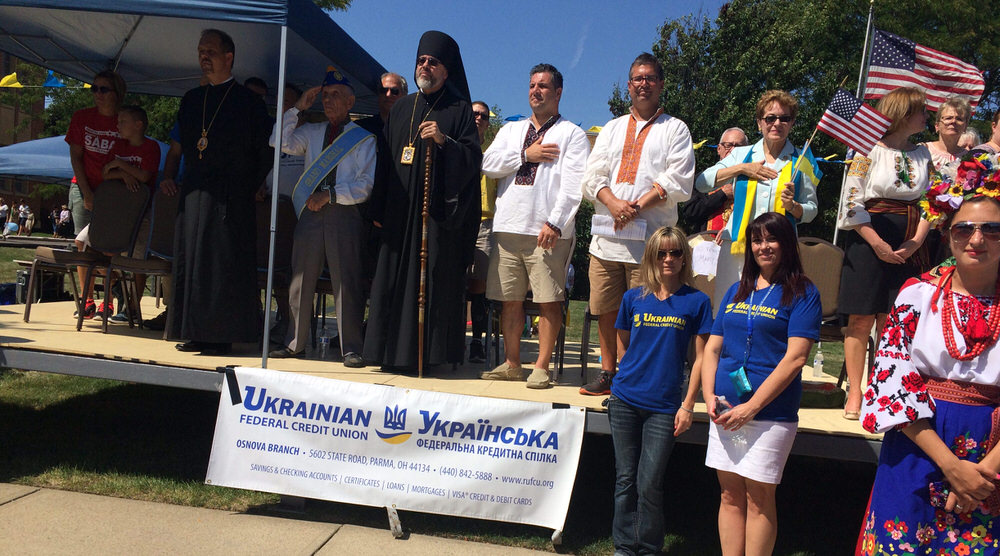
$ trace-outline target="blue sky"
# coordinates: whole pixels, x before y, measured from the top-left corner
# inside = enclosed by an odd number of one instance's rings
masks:
[[[503,116],[531,113],[527,101],[529,69],[538,62],[552,63],[564,75],[564,86],[560,110],[563,116],[586,129],[594,125],[604,125],[610,118],[607,101],[615,83],[625,84],[629,64],[638,53],[649,50],[658,37],[657,30],[665,21],[691,13],[705,15],[714,21],[723,0],[653,0],[612,2],[589,0],[558,0],[545,2],[518,0],[490,2],[480,0],[450,1],[427,0],[419,1],[355,0],[347,12],[331,12],[331,17],[388,70],[402,73],[411,84],[417,43],[423,32],[432,29],[443,31],[455,38],[461,49],[473,99],[499,106]]]

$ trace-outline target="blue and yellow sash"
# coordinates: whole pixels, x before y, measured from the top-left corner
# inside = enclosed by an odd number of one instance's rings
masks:
[[[306,206],[306,202],[327,175],[337,167],[342,160],[368,137],[373,137],[372,133],[358,126],[352,126],[337,137],[330,144],[309,166],[303,173],[293,189],[292,200],[296,213],[299,218]]]
[[[741,174],[737,179],[734,188],[734,201],[733,210],[730,220],[730,235],[732,242],[730,250],[732,254],[742,254],[745,250],[745,235],[753,212],[752,208],[756,197],[757,180],[753,180]],[[803,179],[808,178],[815,187],[822,175],[808,146],[803,152],[793,147],[792,160],[784,166],[777,177],[778,183],[775,194],[771,196],[769,210],[782,214],[786,213],[780,201],[781,195],[786,188],[786,184],[791,182],[794,169],[798,165],[799,171],[795,178],[795,201],[800,202]],[[751,148],[742,162],[753,163],[753,149]],[[794,226],[797,220],[790,214],[786,215]]]

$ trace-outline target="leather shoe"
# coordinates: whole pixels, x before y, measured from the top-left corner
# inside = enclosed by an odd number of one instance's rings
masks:
[[[365,362],[363,358],[358,354],[353,352],[348,352],[344,357],[343,363],[345,367],[352,368],[361,368],[365,366]]]
[[[301,358],[304,354],[304,350],[296,352],[291,351],[288,347],[283,347],[269,352],[268,357],[271,358]]]
[[[187,342],[176,344],[175,347],[178,351],[185,352],[198,352],[202,351],[205,346],[205,344],[201,342],[191,341],[187,341]]]

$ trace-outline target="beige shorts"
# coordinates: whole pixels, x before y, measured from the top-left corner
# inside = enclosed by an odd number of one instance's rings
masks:
[[[488,219],[481,222],[475,248],[473,262],[467,269],[467,279],[486,282],[488,274],[490,257],[494,247],[495,240],[493,236],[492,229],[493,219]]]
[[[641,265],[635,264],[603,260],[591,255],[589,266],[590,296],[589,303],[591,315],[600,315],[618,312],[624,294],[627,290],[641,285],[641,281],[639,269]]]
[[[569,257],[574,243],[572,239],[559,239],[551,249],[543,249],[537,246],[537,236],[511,233],[494,233],[495,247],[490,257],[489,275],[487,281],[487,297],[494,300],[505,301],[524,301],[528,290],[532,290],[532,300],[537,303],[560,302],[564,300]]]

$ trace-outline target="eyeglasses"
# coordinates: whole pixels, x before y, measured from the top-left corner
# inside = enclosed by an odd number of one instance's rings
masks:
[[[103,86],[92,86],[91,89],[92,93],[97,94],[106,94],[114,92],[114,88]]]
[[[652,84],[659,81],[659,77],[654,75],[638,75],[630,77],[629,81],[635,85],[640,85],[644,83],[648,83]]]
[[[677,259],[682,257],[684,253],[682,249],[670,249],[664,250],[662,249],[657,251],[657,259],[661,260],[667,257],[668,255],[672,258]]]
[[[985,239],[993,241],[1000,240],[1000,222],[983,222],[979,223],[969,222],[960,222],[950,226],[951,239],[962,242],[970,240],[976,230],[980,231]]]
[[[487,120],[489,120],[490,116],[488,112],[485,112],[473,111],[474,115],[474,118],[481,118]]]
[[[431,67],[437,67],[441,62],[437,59],[433,57],[429,56],[421,56],[417,58],[417,67],[427,64]]]
[[[746,142],[720,142],[719,145],[720,146],[726,149],[732,149],[737,146],[746,146]]]
[[[397,96],[401,94],[401,87],[389,87],[379,86],[378,91],[380,95],[383,95],[387,92],[391,93],[392,96]]]
[[[792,122],[794,118],[789,115],[783,115],[779,116],[771,114],[761,118],[764,122],[768,124],[772,124],[779,120],[782,123],[787,123]]]

